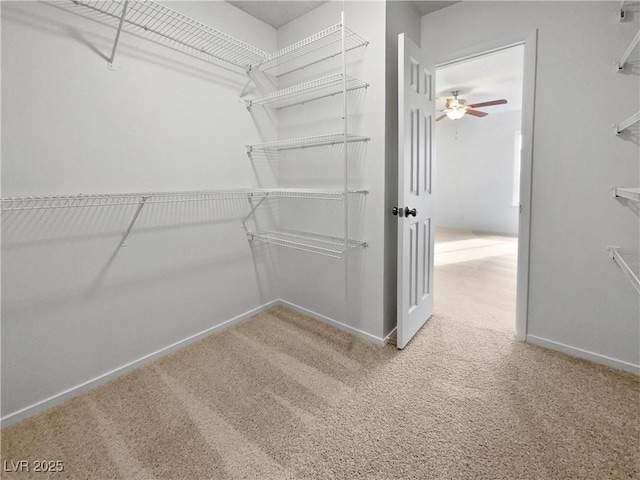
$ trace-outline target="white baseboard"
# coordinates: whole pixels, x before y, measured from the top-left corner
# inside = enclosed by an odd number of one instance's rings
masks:
[[[584,359],[611,367],[617,369],[638,375],[640,375],[640,365],[635,365],[631,363],[592,352],[536,336],[527,334],[526,338],[526,342],[535,345],[557,351],[576,357]]]
[[[138,368],[172,352],[184,347],[218,331],[229,327],[277,305],[281,305],[359,337],[378,346],[383,346],[388,343],[390,335],[383,339],[379,338],[307,309],[283,300],[279,299],[265,304],[172,344],[82,383],[0,418],[1,428],[5,428],[54,406]]]
[[[315,319],[363,339],[378,346],[384,346],[388,341],[388,337],[383,339],[362,331],[338,321],[287,301],[280,299],[277,302],[281,305],[297,312]]]
[[[277,305],[278,301],[274,300],[219,324],[135,360],[73,387],[0,418],[0,426],[4,428],[38,413],[116,378],[153,361],[174,351],[184,347],[218,331],[229,327]]]

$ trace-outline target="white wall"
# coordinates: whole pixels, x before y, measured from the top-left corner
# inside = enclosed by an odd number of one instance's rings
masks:
[[[438,60],[451,59],[459,52],[469,53],[485,45],[525,38],[538,28],[538,46],[532,176],[530,274],[527,340],[636,372],[640,363],[639,301],[637,293],[607,254],[606,245],[620,245],[637,253],[640,246],[638,210],[611,197],[609,185],[635,185],[639,184],[638,130],[621,137],[614,136],[612,126],[638,111],[640,90],[637,68],[629,73],[617,74],[614,65],[637,31],[640,20],[636,11],[629,22],[617,23],[617,2],[461,2],[422,18],[422,46]],[[638,49],[630,60],[637,66]],[[458,28],[449,30],[454,21]]]
[[[349,149],[349,165],[350,189],[368,188],[370,192],[367,196],[350,196],[350,237],[369,240],[368,248],[352,250],[349,260],[348,312],[345,317],[344,261],[293,250],[281,250],[279,292],[281,299],[345,325],[349,330],[377,343],[383,339],[383,284],[385,165],[385,46],[383,33],[385,28],[385,4],[381,2],[336,2],[328,3],[280,28],[278,32],[279,45],[283,47],[340,22],[340,11],[345,8],[346,26],[370,42],[367,47],[358,49],[348,54],[347,74],[371,84],[368,89],[348,93],[348,132],[368,136],[372,139],[365,144],[354,144]],[[278,161],[279,181],[285,187],[343,188],[344,172],[342,147],[328,147],[281,155]],[[281,110],[278,114],[278,137],[282,139],[310,135],[342,132],[342,96],[337,96]],[[280,223],[287,228],[341,236],[344,232],[341,202],[297,201],[280,203]],[[341,56],[333,60],[281,78],[279,87],[295,84],[341,71]]]
[[[6,212],[2,216],[2,416],[5,417],[276,299],[273,258],[266,252],[255,259],[239,223],[248,210],[247,200],[146,205],[124,248],[117,248],[135,207],[120,207]],[[276,126],[260,131],[238,96],[247,78],[145,38],[123,33],[116,58],[117,71],[108,70],[105,56],[110,54],[115,31],[114,22],[101,23],[101,17],[71,2],[2,2],[2,196],[194,190],[257,186],[256,172],[264,182],[272,182],[267,165],[251,165],[243,146],[275,133]],[[167,5],[268,51],[276,49],[276,31],[224,2],[181,2]]]
[[[513,235],[518,234],[518,207],[513,205],[515,132],[520,130],[521,111],[512,111],[492,114],[480,119],[466,116],[458,120],[444,119],[437,123],[436,132],[437,155],[436,160],[436,179],[434,185],[437,215],[435,223],[439,226],[461,228]]]

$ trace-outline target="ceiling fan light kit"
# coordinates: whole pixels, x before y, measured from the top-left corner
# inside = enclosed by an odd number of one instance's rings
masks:
[[[457,109],[451,110],[446,112],[446,116],[452,120],[456,120],[460,119],[465,115],[466,111],[464,108],[460,108],[462,109]]]
[[[446,117],[453,120],[459,120],[467,114],[478,117],[483,117],[489,114],[488,113],[474,109],[478,107],[484,107],[504,104],[508,103],[506,99],[502,99],[468,105],[466,105],[466,100],[458,98],[461,90],[455,90],[451,92],[454,97],[446,99],[446,108],[443,114],[436,119],[437,122]]]

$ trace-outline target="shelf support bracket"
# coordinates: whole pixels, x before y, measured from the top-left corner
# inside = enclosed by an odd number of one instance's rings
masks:
[[[640,28],[631,42],[618,61],[618,65],[617,66],[618,72],[623,71],[626,63],[635,47],[640,43]]]
[[[118,45],[125,17],[127,10],[129,0],[125,0],[123,7],[122,13],[120,18],[118,28],[114,42],[111,55],[108,62],[109,69],[113,70],[115,69],[113,64]]]
[[[150,197],[144,196],[141,200],[123,236],[120,244],[122,247],[127,246],[126,241],[142,209]]]
[[[253,207],[249,213],[242,221],[242,227],[248,234],[248,231],[246,225],[246,221],[252,216],[262,203],[266,200],[267,196],[266,194],[265,196],[261,198],[259,202],[254,206]],[[250,203],[253,198],[253,196],[250,196],[249,199]]]
[[[623,131],[636,123],[640,122],[640,111],[639,111],[628,118],[616,126],[616,135],[621,135]]]
[[[625,275],[640,294],[640,280],[626,262],[619,252],[619,247],[615,246],[607,246],[610,258],[616,262],[621,269]]]
[[[240,94],[241,98],[245,96],[249,87],[252,82],[257,86],[259,86],[254,77],[254,70],[259,70],[259,68],[263,63],[261,60],[255,67],[252,65],[247,66],[246,70],[245,70],[248,78],[247,82],[243,88]]]

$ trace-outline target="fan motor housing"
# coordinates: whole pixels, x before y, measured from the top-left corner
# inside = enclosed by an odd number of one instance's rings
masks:
[[[460,109],[464,107],[466,103],[463,99],[454,98],[452,99],[447,99],[446,105],[448,109]]]

